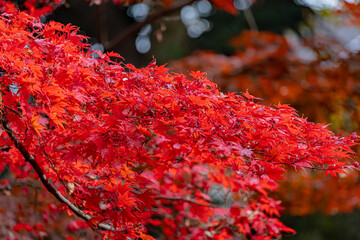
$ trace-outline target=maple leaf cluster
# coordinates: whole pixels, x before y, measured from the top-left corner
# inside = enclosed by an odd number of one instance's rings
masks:
[[[277,189],[277,183],[288,166],[298,169],[313,168],[326,169],[327,174],[335,175],[343,172],[352,156],[351,146],[355,144],[357,136],[337,137],[323,125],[312,123],[298,116],[293,108],[282,104],[272,107],[261,105],[247,91],[241,95],[220,93],[215,84],[207,79],[204,73],[191,72],[189,78],[182,74],[172,73],[164,66],[157,66],[154,61],[148,67],[139,69],[129,64],[124,64],[116,53],[100,54],[98,59],[91,57],[88,46],[83,43],[85,37],[77,34],[77,27],[53,22],[44,25],[24,13],[15,10],[0,17],[0,61],[1,77],[0,148],[1,168],[9,167],[20,178],[39,178],[46,189],[67,207],[67,211],[86,220],[89,226],[102,232],[104,238],[112,236],[116,239],[136,238],[151,239],[146,230],[157,229],[160,233],[173,239],[227,239],[245,237],[253,239],[266,239],[277,238],[283,233],[295,232],[278,221],[280,202],[270,197],[269,192]],[[223,201],[215,201],[214,189],[223,192]]]

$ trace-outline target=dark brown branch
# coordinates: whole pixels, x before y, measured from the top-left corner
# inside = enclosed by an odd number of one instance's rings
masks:
[[[135,23],[131,26],[125,30],[121,32],[116,36],[109,42],[104,42],[104,46],[107,51],[112,51],[118,46],[124,42],[130,37],[137,33],[141,30],[141,28],[148,24],[152,23],[161,18],[176,12],[185,6],[191,4],[197,0],[188,0],[186,1],[180,1],[180,3],[176,4],[169,8],[164,9],[157,12],[148,16],[147,19],[142,22],[136,23]]]
[[[15,110],[14,109],[0,103],[0,105],[7,109],[20,116],[21,117],[23,117],[21,113]]]
[[[161,199],[168,200],[183,201],[187,202],[201,206],[209,207],[213,207],[213,206],[209,204],[205,204],[199,203],[194,200],[183,198],[177,197],[161,196],[157,196],[153,198],[156,199]]]
[[[84,220],[89,221],[92,217],[82,211],[72,203],[58,191],[54,185],[48,180],[45,174],[38,163],[35,159],[33,155],[29,153],[21,142],[20,142],[15,134],[10,127],[8,123],[8,119],[6,117],[3,112],[0,112],[0,120],[2,127],[7,133],[10,138],[13,142],[15,146],[19,151],[25,159],[26,162],[30,163],[33,168],[39,177],[42,183],[49,192],[57,199],[61,202],[65,204],[73,213]],[[100,223],[96,225],[100,229],[109,231],[116,231],[111,225]]]
[[[97,31],[98,39],[99,43],[104,44],[106,41],[107,43],[107,34],[106,30],[105,23],[104,6],[105,3],[103,1],[101,4],[96,6],[97,25]]]

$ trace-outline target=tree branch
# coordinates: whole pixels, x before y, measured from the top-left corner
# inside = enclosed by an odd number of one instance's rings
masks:
[[[91,220],[93,217],[85,213],[73,204],[57,190],[55,186],[48,180],[45,174],[38,163],[35,159],[33,155],[28,152],[24,146],[18,139],[15,134],[10,127],[8,123],[8,120],[2,111],[0,111],[0,120],[2,127],[7,133],[10,138],[13,142],[15,146],[19,151],[25,159],[26,162],[30,163],[33,168],[39,177],[42,183],[49,192],[56,198],[61,202],[65,204],[74,214],[83,219],[87,221]],[[98,223],[97,226],[100,230],[115,231],[115,229],[110,225],[102,223]]]
[[[250,30],[258,32],[258,27],[256,23],[255,19],[250,8],[246,8],[248,9],[243,10],[244,15],[247,22],[250,28]]]
[[[183,201],[187,202],[201,206],[210,207],[214,207],[210,204],[205,204],[199,203],[193,200],[189,199],[182,198],[178,197],[160,196],[157,196],[153,198],[155,199],[159,199],[170,200]]]
[[[23,117],[21,113],[5,105],[1,103],[0,104],[0,105],[7,109],[20,116],[21,117]]]
[[[113,51],[116,47],[124,42],[130,37],[137,33],[141,30],[141,28],[148,24],[152,23],[157,20],[167,15],[169,15],[179,10],[185,6],[190,4],[196,1],[197,0],[189,0],[187,1],[182,1],[178,4],[174,4],[172,7],[161,10],[153,14],[148,16],[147,19],[142,22],[136,23],[135,23],[131,26],[125,30],[121,32],[116,36],[109,42],[104,42],[104,46],[107,51]]]
[[[106,22],[104,12],[104,3],[103,1],[100,5],[96,5],[96,9],[97,25],[97,31],[98,39],[99,43],[104,44],[104,42],[107,42],[107,34],[105,24]]]

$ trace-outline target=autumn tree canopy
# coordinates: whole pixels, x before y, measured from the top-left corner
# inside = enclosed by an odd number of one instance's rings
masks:
[[[77,34],[77,27],[53,22],[42,24],[37,19],[6,5],[7,11],[0,17],[0,68],[1,72],[0,93],[0,156],[2,160],[1,170],[8,168],[20,179],[29,178],[40,180],[44,188],[55,197],[60,205],[56,208],[78,217],[84,221],[104,238],[121,239],[150,239],[153,230],[172,239],[265,239],[278,238],[283,234],[295,232],[279,221],[280,201],[269,196],[269,192],[276,190],[284,172],[288,169],[319,169],[334,177],[345,169],[358,167],[358,163],[353,161],[353,153],[350,147],[356,144],[358,138],[355,133],[346,137],[336,136],[323,125],[310,122],[305,118],[299,117],[294,108],[280,104],[268,106],[263,105],[247,91],[241,94],[219,92],[217,85],[207,79],[206,74],[196,71],[190,72],[189,76],[172,72],[164,66],[157,66],[155,61],[145,68],[137,68],[130,64],[123,64],[121,56],[112,52],[105,54],[98,52],[95,58],[85,41],[86,37]],[[38,232],[42,223],[29,223],[17,222],[12,231],[22,230]],[[225,200],[218,202],[210,193],[215,187],[223,191]]]

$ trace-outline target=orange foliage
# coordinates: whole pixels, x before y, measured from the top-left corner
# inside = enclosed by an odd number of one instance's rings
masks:
[[[295,172],[291,172],[287,174],[287,180],[280,184],[279,190],[275,194],[278,198],[282,199],[282,204],[288,213],[295,215],[304,215],[313,213],[320,211],[329,214],[334,214],[340,212],[350,212],[360,207],[360,192],[358,188],[360,177],[357,171],[350,171],[349,175],[341,174],[337,179],[329,177],[326,177],[324,172],[320,172],[304,174],[303,175]]]

